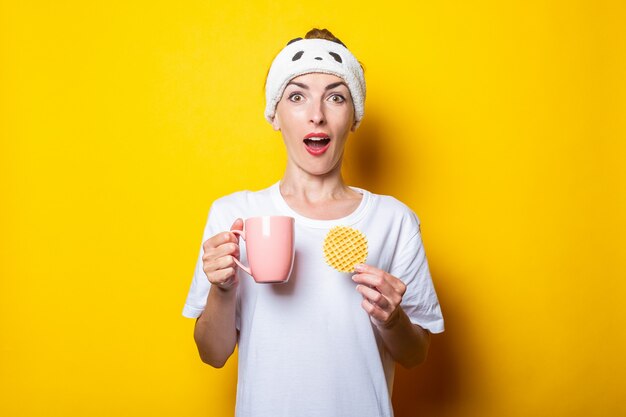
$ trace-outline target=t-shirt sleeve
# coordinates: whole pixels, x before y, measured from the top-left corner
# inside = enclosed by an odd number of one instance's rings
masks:
[[[417,231],[403,244],[401,244],[392,264],[391,274],[403,280],[406,285],[406,289],[401,306],[412,322],[433,333],[440,333],[444,331],[444,321],[436,292],[431,277],[419,228],[419,222],[416,226]]]
[[[182,315],[189,318],[196,318],[200,316],[204,309],[206,304],[207,298],[210,288],[210,284],[203,270],[203,266],[202,257],[204,252],[201,243],[200,249],[191,284],[183,310]],[[210,210],[203,234],[202,243],[208,239],[221,231],[216,219],[216,210],[214,204]]]

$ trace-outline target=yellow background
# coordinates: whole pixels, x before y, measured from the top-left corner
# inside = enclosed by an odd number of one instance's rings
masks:
[[[434,338],[428,362],[414,371],[399,371],[394,400],[398,416],[625,416],[626,220],[626,6],[621,1],[482,1],[368,3],[363,1],[269,2],[158,1],[58,2],[0,1],[0,410],[1,416],[230,416],[234,410],[235,359],[218,371],[200,363],[192,338],[193,321],[180,317],[211,200],[239,189],[261,189],[280,179],[286,157],[280,137],[263,118],[263,81],[272,58],[287,41],[315,26],[331,28],[365,64],[368,90],[365,120],[346,149],[345,174],[351,184],[400,198],[420,215],[427,252],[446,321],[447,332]]]

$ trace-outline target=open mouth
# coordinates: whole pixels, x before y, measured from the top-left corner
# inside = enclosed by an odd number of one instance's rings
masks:
[[[330,142],[330,138],[326,137],[327,138],[318,137],[320,138],[312,138],[304,139],[304,142],[307,147],[314,149],[321,149],[327,146]]]
[[[304,139],[305,148],[311,155],[315,156],[319,156],[325,153],[330,146],[331,139],[328,137],[324,137],[320,135],[319,137],[314,136]]]
[[[306,135],[303,140],[307,152],[313,156],[319,156],[325,153],[329,149],[331,141],[330,136],[325,132],[319,132],[312,132]]]

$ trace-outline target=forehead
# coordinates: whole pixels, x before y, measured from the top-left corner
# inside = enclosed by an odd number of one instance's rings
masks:
[[[323,88],[328,85],[340,82],[344,82],[346,81],[342,78],[332,74],[322,73],[308,73],[293,78],[289,81],[304,84],[311,87],[320,86]],[[341,85],[337,88],[348,88],[344,85]]]

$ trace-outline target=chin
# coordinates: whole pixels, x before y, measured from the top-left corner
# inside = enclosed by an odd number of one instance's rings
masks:
[[[312,176],[317,176],[319,177],[324,176],[330,173],[333,170],[325,169],[308,169],[303,167],[303,171]]]
[[[332,164],[334,165],[314,166],[315,167],[309,166],[310,167],[302,166],[302,168],[309,174],[315,176],[326,176],[341,168],[341,166],[336,164]]]

